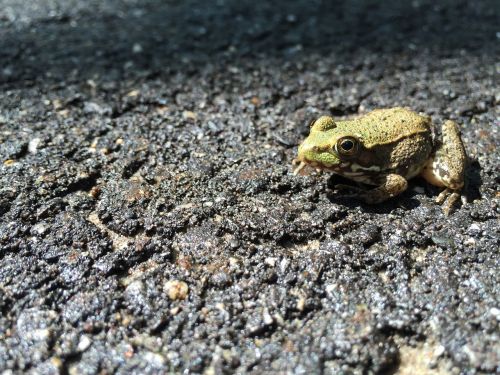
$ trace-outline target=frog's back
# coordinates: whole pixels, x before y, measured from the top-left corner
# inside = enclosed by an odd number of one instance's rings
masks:
[[[363,143],[366,148],[397,142],[402,139],[420,135],[430,136],[430,120],[428,117],[419,115],[411,110],[399,107],[387,109],[378,109],[373,111],[362,117],[348,121],[344,123],[340,122],[339,127],[345,124],[350,130],[354,132],[363,139]]]

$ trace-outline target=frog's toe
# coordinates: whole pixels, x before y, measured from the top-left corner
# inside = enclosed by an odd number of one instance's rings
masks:
[[[436,203],[441,204],[444,214],[447,216],[452,212],[455,205],[460,198],[462,198],[462,204],[464,198],[460,193],[459,191],[454,190],[447,188],[446,189],[442,191],[436,199]]]
[[[436,198],[435,201],[437,204],[443,204],[449,195],[450,195],[451,191],[449,188],[445,188]]]
[[[463,206],[467,205],[468,201],[466,196],[462,194],[460,197],[461,199],[462,206]]]

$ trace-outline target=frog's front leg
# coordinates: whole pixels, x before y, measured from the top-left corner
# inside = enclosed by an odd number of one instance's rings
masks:
[[[396,174],[390,174],[381,178],[379,187],[369,190],[365,190],[353,187],[349,187],[350,189],[355,191],[356,193],[349,195],[343,195],[343,197],[353,197],[358,198],[369,204],[376,204],[398,195],[405,191],[408,185],[407,180],[403,176]],[[348,186],[342,185],[337,185],[336,187],[345,188]]]
[[[464,184],[464,176],[466,164],[466,156],[465,151],[457,124],[452,121],[446,121],[443,126],[442,131],[442,144],[438,145],[433,156],[428,161],[422,172],[422,176],[430,183],[436,186],[446,187],[437,198],[436,202],[443,205],[443,212],[448,215],[451,208],[460,196],[460,192]]]
[[[382,179],[381,185],[374,189],[367,191],[360,195],[360,198],[364,200],[368,204],[376,204],[384,201],[400,194],[406,190],[408,185],[407,180],[403,176],[396,174],[389,174]]]

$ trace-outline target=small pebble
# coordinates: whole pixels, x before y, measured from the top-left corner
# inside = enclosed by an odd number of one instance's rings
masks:
[[[184,119],[195,120],[197,119],[197,114],[191,111],[184,111],[183,114],[182,113]]]
[[[86,335],[82,335],[77,346],[78,351],[82,352],[88,349],[90,346],[92,342],[90,338]]]
[[[35,154],[37,151],[38,146],[40,143],[40,138],[34,138],[30,140],[28,146],[28,150],[30,153]]]
[[[171,280],[167,282],[166,282],[164,286],[164,290],[167,294],[170,299],[173,300],[183,300],[188,296],[189,288],[187,284],[185,282],[177,280]]]
[[[133,46],[132,51],[134,54],[138,54],[143,52],[143,48],[139,43],[135,43]]]

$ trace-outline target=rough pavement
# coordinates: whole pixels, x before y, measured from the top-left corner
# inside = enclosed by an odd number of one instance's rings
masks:
[[[499,319],[499,99],[499,5],[497,1],[336,1],[256,1],[52,0],[0,0],[0,368],[4,374],[28,372],[48,374],[187,373],[402,374],[462,374],[493,373],[500,368]],[[291,165],[298,144],[308,132],[307,121],[323,113],[343,117],[391,106],[405,106],[429,114],[437,124],[449,118],[459,122],[471,161],[466,192],[470,202],[446,218],[433,200],[439,191],[419,179],[412,180],[409,190],[396,199],[374,207],[336,197],[331,187],[342,178],[311,172],[304,176],[292,176]]]

